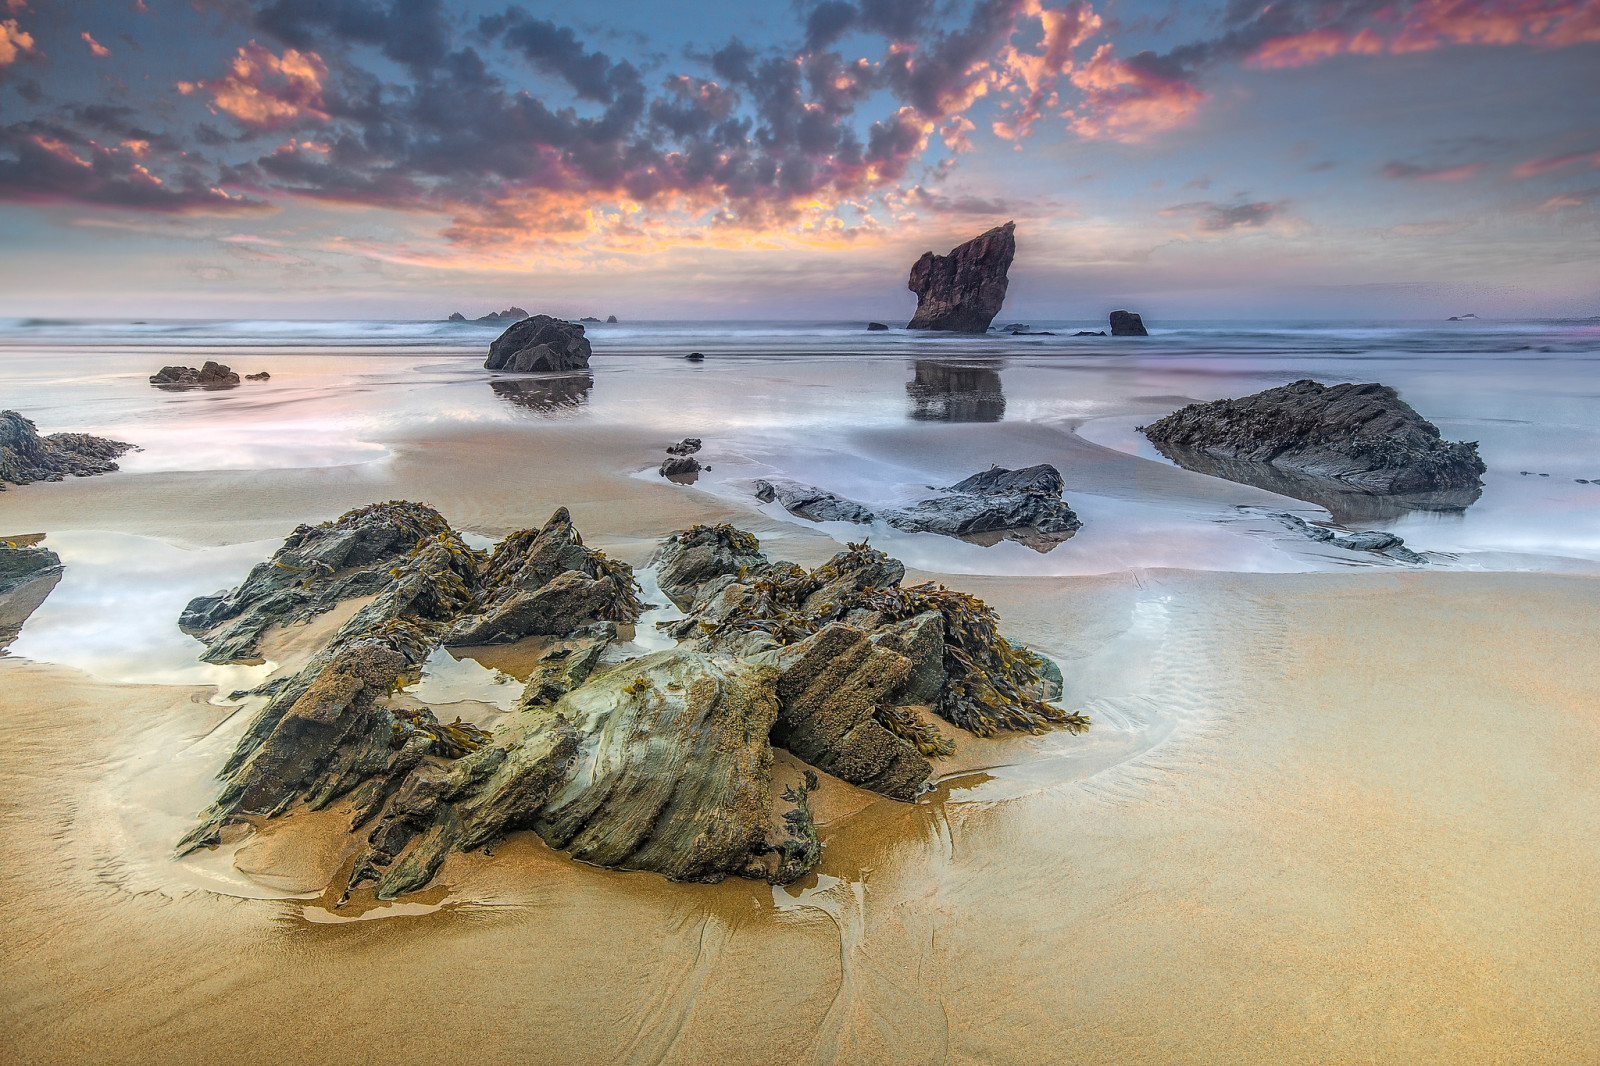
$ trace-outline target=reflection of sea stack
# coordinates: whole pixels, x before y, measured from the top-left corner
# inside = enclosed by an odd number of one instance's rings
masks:
[[[945,257],[927,251],[911,269],[907,287],[918,295],[918,308],[907,328],[976,333],[985,332],[1003,305],[1008,285],[1007,273],[1015,254],[1014,222],[1007,222],[955,248]]]
[[[1003,418],[1006,405],[999,373],[988,365],[928,360],[916,360],[913,380],[907,382],[906,391],[913,404],[910,416],[914,420],[957,422],[997,422]]]

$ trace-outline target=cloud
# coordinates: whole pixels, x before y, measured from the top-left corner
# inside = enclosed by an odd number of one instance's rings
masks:
[[[1600,151],[1590,151],[1551,157],[1544,157],[1527,160],[1513,169],[1512,173],[1515,178],[1528,178],[1581,163],[1585,163],[1592,167],[1600,167]]]
[[[1476,163],[1454,166],[1428,166],[1399,161],[1387,163],[1379,172],[1386,177],[1399,180],[1415,180],[1457,182],[1469,179],[1485,168],[1485,163]]]
[[[1540,212],[1551,212],[1573,207],[1583,207],[1600,196],[1600,190],[1590,190],[1585,192],[1561,194],[1550,198],[1540,205],[1536,210]]]
[[[91,54],[98,58],[105,58],[112,54],[110,49],[102,45],[92,37],[89,32],[85,31],[80,34],[81,38],[90,50]]]
[[[1209,201],[1195,201],[1172,206],[1161,211],[1163,215],[1184,214],[1193,215],[1197,220],[1197,226],[1201,231],[1217,233],[1243,229],[1260,228],[1279,215],[1287,205],[1289,201],[1276,201],[1238,202],[1227,204]]]
[[[989,199],[971,196],[950,196],[931,191],[917,184],[907,193],[906,198],[909,204],[936,214],[972,215],[977,216],[1009,216],[1016,213],[1017,204],[999,198]]]
[[[22,53],[35,51],[35,40],[32,35],[21,29],[16,19],[8,19],[0,22],[0,69],[4,69],[16,61]]]
[[[255,41],[239,48],[225,77],[207,81],[178,83],[179,92],[187,96],[202,88],[212,95],[214,106],[242,124],[260,130],[278,129],[306,118],[326,121],[328,117],[323,100],[323,83],[328,73],[326,65],[317,53],[286,49],[280,58]]]
[[[1173,62],[1148,51],[1140,53],[1126,60],[1116,59],[1111,43],[1100,45],[1089,62],[1071,75],[1071,82],[1083,92],[1083,109],[1068,112],[1069,125],[1078,135],[1091,139],[1107,138],[1133,144],[1186,123],[1207,98]]]

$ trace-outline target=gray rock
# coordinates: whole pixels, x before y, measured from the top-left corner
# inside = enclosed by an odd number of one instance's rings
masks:
[[[85,477],[116,471],[118,466],[114,459],[133,448],[129,443],[78,433],[58,433],[41,437],[32,421],[12,410],[2,410],[0,414],[0,490],[4,490],[7,484],[24,485],[40,481],[61,481],[67,476]]]
[[[693,454],[699,451],[703,445],[700,438],[687,437],[677,443],[667,446],[666,451],[671,455],[683,456]]]
[[[778,501],[792,514],[817,522],[840,521],[861,524],[869,524],[877,519],[875,513],[866,507],[815,487],[786,482],[759,480],[754,485],[756,498],[763,502]]]
[[[491,345],[485,369],[515,372],[567,371],[587,368],[592,352],[582,326],[543,315],[521,319],[504,331]]]
[[[885,627],[871,637],[873,642],[907,658],[912,668],[902,683],[891,695],[890,702],[896,704],[931,704],[936,700],[948,678],[944,663],[945,650],[943,617],[938,611],[926,611],[903,621]]]
[[[175,390],[198,388],[213,389],[230,388],[241,384],[240,376],[229,367],[212,361],[208,361],[200,368],[177,366],[166,366],[149,378],[151,384],[164,389]]]
[[[465,322],[466,320],[465,316],[459,312],[453,312],[448,317],[447,321],[452,322]]]
[[[1112,336],[1149,336],[1140,314],[1123,310],[1115,310],[1110,313],[1109,322]]]
[[[8,542],[0,541],[0,594],[9,593],[38,578],[61,573],[63,568],[59,556],[49,549],[33,546],[11,546]]]
[[[606,320],[606,324],[618,324],[618,319],[616,315],[612,314],[607,316]]]
[[[756,575],[768,568],[769,560],[759,549],[759,542],[753,535],[728,525],[707,526],[699,525],[670,534],[655,556],[656,578],[660,588],[679,608],[687,610],[696,599],[698,591],[714,578],[727,577],[742,580]]]
[[[953,249],[948,255],[940,256],[928,251],[912,266],[907,287],[918,295],[918,309],[906,328],[976,333],[985,333],[1003,305],[1008,285],[1007,273],[1015,253],[1014,222],[1007,222]]]
[[[878,322],[869,322],[866,327],[867,331],[888,331],[890,327],[886,324]]]
[[[670,456],[659,465],[658,472],[660,476],[679,483],[692,484],[697,478],[703,466],[691,456]]]

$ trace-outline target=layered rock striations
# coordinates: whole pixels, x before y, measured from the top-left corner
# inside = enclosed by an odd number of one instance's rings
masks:
[[[1475,442],[1445,442],[1437,428],[1400,399],[1395,389],[1375,383],[1326,385],[1307,379],[1245,397],[1189,405],[1141,430],[1163,454],[1184,466],[1337,508],[1339,495],[1406,497],[1420,508],[1461,509],[1481,495],[1484,467]]]
[[[85,477],[116,471],[119,465],[113,460],[135,447],[129,443],[78,433],[57,433],[42,437],[33,422],[15,411],[4,410],[0,412],[0,492],[9,484],[24,485],[39,481],[61,481],[67,476]]]
[[[523,318],[508,328],[492,343],[485,364],[485,369],[515,372],[571,371],[587,368],[592,351],[583,326],[544,315]]]
[[[1002,308],[1008,285],[1007,274],[1015,253],[1014,222],[1007,222],[955,248],[945,257],[927,252],[912,266],[907,287],[918,295],[918,309],[906,328],[974,333],[984,333]]]
[[[900,800],[914,797],[952,743],[924,713],[984,736],[1001,729],[1085,728],[1087,720],[1048,704],[1045,661],[999,637],[992,612],[976,599],[933,586],[900,589],[904,566],[860,544],[813,571],[767,560],[754,536],[732,527],[696,527],[675,533],[660,548],[657,573],[688,616],[667,624],[679,646],[621,662],[604,654],[641,609],[629,570],[584,546],[563,509],[541,528],[508,536],[490,556],[471,551],[430,507],[397,502],[367,507],[320,527],[302,527],[236,591],[192,603],[184,620],[208,623],[212,649],[229,625],[298,590],[297,611],[319,610],[359,591],[372,597],[295,676],[268,686],[269,697],[223,770],[221,795],[179,847],[182,853],[219,842],[227,826],[335,806],[359,844],[343,874],[346,893],[368,885],[382,899],[426,886],[446,858],[526,829],[583,862],[698,882],[738,875],[788,883],[817,866],[821,844],[806,801],[818,778],[780,790],[774,782],[774,745],[835,776]],[[543,634],[522,698],[491,734],[459,719],[447,724],[396,688],[417,677],[420,663],[442,642],[487,632]],[[568,598],[534,611],[523,598],[574,585],[599,586],[608,596]]]
[[[778,501],[792,514],[814,521],[840,521],[863,524],[880,521],[906,532],[929,532],[989,545],[1004,539],[1015,540],[1043,553],[1051,550],[1081,528],[1082,523],[1063,499],[1064,483],[1057,469],[1047,464],[1015,470],[995,467],[947,487],[940,494],[907,507],[877,511],[813,486],[763,480],[756,483],[757,498],[765,502]]]

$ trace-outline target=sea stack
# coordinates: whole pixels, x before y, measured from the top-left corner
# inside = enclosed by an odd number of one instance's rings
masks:
[[[485,364],[485,369],[517,372],[560,371],[587,368],[591,350],[583,326],[543,315],[524,318],[508,328],[492,343]]]
[[[1139,313],[1122,310],[1115,310],[1110,313],[1109,320],[1112,336],[1149,336]]]
[[[1014,223],[1009,221],[953,249],[948,255],[940,256],[928,251],[913,265],[907,287],[918,295],[918,309],[906,328],[973,333],[985,333],[1002,307],[1008,284],[1007,272],[1015,254]]]

